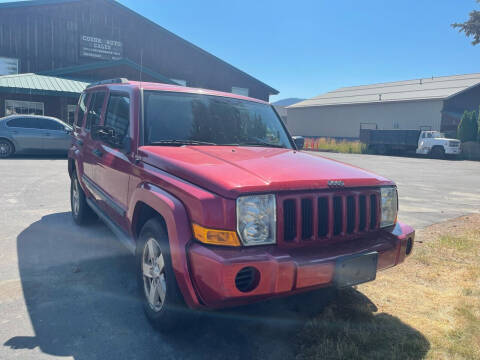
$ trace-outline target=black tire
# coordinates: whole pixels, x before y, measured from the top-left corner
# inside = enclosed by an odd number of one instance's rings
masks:
[[[4,138],[0,139],[0,158],[8,158],[12,156],[15,152],[15,148],[13,144],[13,143],[6,139],[2,139]]]
[[[157,218],[152,218],[146,222],[142,228],[137,242],[136,255],[137,277],[138,288],[142,301],[144,310],[147,318],[154,328],[161,332],[170,331],[174,330],[184,322],[188,311],[176,281],[172,266],[168,236],[165,228],[162,222]],[[149,243],[152,239],[156,242],[155,246],[158,245],[160,253],[155,253],[155,260],[159,259],[161,255],[163,259],[163,266],[161,270],[157,270],[158,278],[153,277],[155,267],[160,267],[152,261],[146,264],[152,268],[151,276],[145,276],[143,271],[144,259],[153,259],[149,257]],[[150,284],[157,280],[158,287],[163,285],[163,301],[160,294],[156,291],[155,299],[158,303],[149,301],[147,295],[148,289],[152,289]]]
[[[431,151],[431,156],[436,159],[445,159],[445,151],[443,147],[439,146],[434,146]]]
[[[79,183],[76,172],[73,172],[71,178],[70,196],[72,217],[77,225],[84,225],[88,223],[95,218],[95,214],[86,201],[85,194]],[[78,193],[75,196],[75,190]],[[76,198],[74,197],[79,196]]]

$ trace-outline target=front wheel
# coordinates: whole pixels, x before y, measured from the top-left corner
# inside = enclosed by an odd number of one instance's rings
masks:
[[[137,244],[136,256],[137,260],[137,279],[140,295],[142,297],[144,310],[148,319],[157,330],[164,331],[171,330],[181,323],[180,317],[184,315],[186,308],[175,278],[172,266],[168,237],[164,226],[159,219],[153,218],[146,222],[141,231]]]
[[[438,159],[444,159],[445,157],[445,151],[443,147],[439,146],[436,146],[431,150],[431,154],[433,158]]]

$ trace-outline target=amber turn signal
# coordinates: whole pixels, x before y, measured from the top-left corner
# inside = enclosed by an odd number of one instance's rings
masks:
[[[218,245],[231,246],[241,246],[240,242],[235,231],[220,230],[214,229],[205,228],[197,224],[193,224],[193,229],[194,237],[199,241],[206,244]]]

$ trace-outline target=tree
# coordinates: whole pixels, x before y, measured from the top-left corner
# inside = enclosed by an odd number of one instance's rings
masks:
[[[452,27],[459,29],[459,32],[464,32],[467,37],[473,36],[472,45],[476,45],[480,43],[480,11],[473,10],[469,15],[469,19],[463,23],[456,23],[452,24]],[[480,3],[480,0],[477,0],[478,3]]]
[[[478,115],[477,128],[477,140],[480,144],[480,107],[479,109]]]
[[[466,110],[463,115],[459,124],[457,131],[457,138],[463,142],[476,141],[478,131],[477,118],[475,111],[470,112]]]

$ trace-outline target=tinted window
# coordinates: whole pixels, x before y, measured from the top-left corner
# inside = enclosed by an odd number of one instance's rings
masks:
[[[7,126],[9,127],[28,128],[35,128],[35,125],[31,118],[16,118],[7,122]]]
[[[243,146],[274,146],[292,148],[288,136],[280,121],[271,106],[255,102],[223,97],[193,94],[165,93],[160,92],[146,91],[144,95],[145,117],[145,138],[147,144],[169,140],[205,142],[221,145],[233,144]]]
[[[91,95],[91,98],[88,111],[87,117],[86,128],[89,129],[93,126],[99,124],[100,120],[101,112],[105,96],[105,92],[96,92]]]
[[[121,143],[124,139],[128,132],[129,125],[130,107],[130,98],[126,95],[112,94],[109,99],[105,121],[104,125],[110,127],[114,129],[117,140]]]
[[[80,97],[77,109],[78,109],[77,116],[75,120],[75,125],[80,127],[83,125],[83,121],[84,115],[86,111],[86,98],[87,98],[85,93],[82,93],[81,97]]]
[[[36,128],[47,130],[64,130],[65,128],[66,127],[56,121],[48,119],[35,119],[37,124],[36,123]]]

